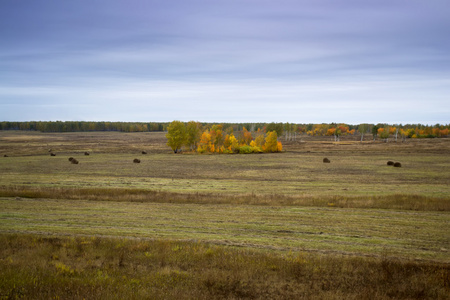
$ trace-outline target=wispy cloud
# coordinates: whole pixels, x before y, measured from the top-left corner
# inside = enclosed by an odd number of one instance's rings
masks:
[[[151,120],[168,121],[173,119],[215,121],[363,122],[418,122],[447,123],[450,110],[447,98],[450,93],[450,64],[448,35],[450,6],[441,0],[426,3],[422,1],[320,1],[231,1],[215,2],[203,0],[181,1],[98,1],[94,3],[33,1],[0,3],[0,108],[0,120],[62,119],[147,121]]]

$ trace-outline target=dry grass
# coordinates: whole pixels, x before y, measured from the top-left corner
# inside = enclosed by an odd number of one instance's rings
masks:
[[[153,203],[69,200],[65,199],[30,199],[0,198],[0,232],[22,232],[46,234],[159,238],[182,240],[195,240],[204,242],[281,251],[307,251],[329,253],[343,253],[361,256],[380,256],[386,253],[393,257],[449,262],[450,241],[447,230],[450,219],[447,212],[412,211],[403,211],[379,209],[355,209],[330,207],[267,206],[226,204]]]
[[[240,195],[258,195],[257,198],[269,198],[273,195],[297,199],[328,199],[334,197],[351,200],[379,198],[394,199],[409,196],[413,199],[434,199],[438,202],[450,200],[450,188],[450,159],[448,155],[450,144],[448,139],[421,140],[404,143],[362,143],[349,141],[338,143],[313,140],[290,142],[284,145],[285,153],[253,155],[201,155],[193,154],[173,155],[165,143],[164,133],[107,133],[103,136],[97,133],[38,134],[32,139],[22,133],[15,137],[9,132],[0,132],[0,153],[18,153],[0,160],[0,180],[3,186],[20,186],[24,187],[90,189],[97,188],[101,191],[113,189],[152,191],[161,191],[178,194],[222,194],[224,198],[234,198]],[[140,164],[129,164],[143,148],[150,149]],[[402,161],[402,168],[391,168],[386,166],[386,160]],[[70,167],[64,162],[70,156],[79,158],[80,164]],[[48,143],[58,155],[52,158],[47,155]],[[322,164],[323,157],[330,158],[332,164]],[[88,149],[92,155],[80,157]],[[61,144],[54,144],[59,139]],[[97,143],[93,149],[94,139]]]
[[[160,132],[150,133],[134,133],[112,132],[96,132],[46,133],[27,131],[0,131],[0,153],[11,154],[18,156],[38,155],[46,152],[50,149],[55,153],[74,152],[78,152],[84,155],[84,151],[91,154],[108,153],[131,153],[140,154],[144,148],[146,151],[163,153],[167,152],[168,147],[165,144],[165,134]]]
[[[302,252],[277,253],[217,246],[192,242],[183,242],[106,239],[85,237],[69,238],[10,235],[2,234],[0,242],[3,246],[0,250],[0,295],[6,299],[27,298],[42,299],[236,299],[447,299],[450,291],[450,266],[446,264],[400,261],[387,258],[369,258],[326,256]]]
[[[196,204],[223,204],[246,205],[285,206],[326,207],[350,208],[411,210],[422,211],[450,211],[450,200],[446,198],[429,197],[418,195],[397,194],[384,196],[369,195],[365,196],[328,196],[296,195],[256,194],[255,193],[239,194],[207,193],[180,193],[158,190],[147,190],[132,188],[66,188],[10,186],[0,186],[0,197],[39,198],[78,200],[129,202],[175,203]]]

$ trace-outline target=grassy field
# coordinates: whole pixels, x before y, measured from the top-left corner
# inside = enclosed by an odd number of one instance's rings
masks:
[[[170,155],[170,149],[166,146],[163,133],[76,133],[53,134],[0,132],[0,156],[9,155],[0,159],[0,179],[2,186],[81,188],[126,188],[184,193],[219,193],[227,195],[257,194],[262,195],[288,195],[298,197],[326,197],[333,196],[354,197],[406,195],[440,198],[449,198],[450,192],[450,140],[444,139],[407,141],[408,143],[379,143],[347,141],[337,143],[322,141],[300,141],[284,144],[285,153],[252,155],[200,155],[194,154]],[[402,168],[395,168],[385,165],[388,160],[402,162]],[[77,165],[69,164],[68,157],[74,157],[81,162]],[[324,156],[331,160],[330,164],[321,163]],[[132,164],[134,158],[142,159],[140,164]],[[56,153],[55,157],[49,156],[48,149]],[[92,155],[84,156],[84,151],[89,151]],[[144,149],[148,155],[140,154]]]
[[[125,237],[199,241],[217,244],[286,251],[304,251],[365,256],[380,256],[385,255],[402,258],[449,262],[449,242],[448,229],[450,224],[447,212],[427,212],[405,211],[303,207],[283,207],[236,205],[149,203],[71,200],[1,198],[1,208],[0,231],[66,235]]]
[[[243,298],[378,299],[447,299],[450,292],[450,141],[446,139],[409,140],[405,143],[365,141],[361,143],[351,136],[337,143],[327,138],[302,137],[283,144],[285,152],[276,154],[224,155],[173,154],[166,145],[163,133],[51,133],[0,131],[0,238],[3,245],[0,260],[0,298],[130,298],[239,299]],[[386,166],[388,160],[402,162],[402,168]],[[76,165],[70,163],[68,157],[75,157],[80,163]],[[322,163],[324,156],[331,160],[330,164]],[[142,163],[132,163],[138,157]]]

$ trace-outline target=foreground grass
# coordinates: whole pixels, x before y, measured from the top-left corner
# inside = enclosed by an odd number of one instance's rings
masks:
[[[302,252],[281,253],[243,249],[192,242],[175,242],[160,240],[149,241],[141,240],[109,239],[93,237],[46,237],[34,235],[0,234],[0,295],[2,299],[30,298],[39,299],[300,299],[447,299],[450,291],[450,266],[446,264],[400,261],[384,257],[370,258],[335,256],[326,256]]]
[[[0,198],[0,232],[21,232],[47,234],[156,238],[179,240],[194,240],[217,244],[283,251],[303,251],[327,253],[336,253],[363,256],[385,256],[402,258],[439,261],[449,263],[450,239],[448,232],[450,217],[447,212],[409,211],[366,209],[344,209],[333,207],[322,208],[314,207],[207,204],[156,203],[70,200]]]

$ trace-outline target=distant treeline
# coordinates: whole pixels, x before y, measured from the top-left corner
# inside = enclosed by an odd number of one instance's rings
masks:
[[[98,131],[140,132],[144,132],[167,131],[167,128],[170,122],[107,122],[103,121],[99,122],[89,121],[30,121],[26,122],[6,121],[2,121],[0,124],[0,130],[23,130],[47,132],[75,132]],[[266,123],[234,123],[236,124],[226,123],[226,128],[232,127],[236,131],[240,131],[245,127],[251,130],[255,131],[259,128],[266,126]],[[210,127],[214,125],[218,125],[218,123],[199,123],[205,127]],[[277,125],[282,131],[284,127],[283,123],[277,123]]]
[[[418,124],[394,124],[392,125],[383,123],[375,124],[359,124],[353,125],[349,124],[337,123],[307,124],[285,123],[221,123],[224,130],[231,129],[234,131],[242,131],[245,127],[249,132],[254,132],[259,129],[265,132],[276,131],[279,137],[283,135],[302,134],[325,136],[326,135],[340,135],[371,134],[375,135],[387,132],[398,134],[405,132],[408,137],[440,137],[447,136],[450,128],[450,124],[443,125],[441,124],[430,125]],[[2,121],[0,124],[0,130],[23,130],[47,132],[76,132],[99,131],[140,132],[145,132],[166,131],[170,122],[104,122],[82,121],[38,121],[20,122]],[[209,128],[220,123],[199,123],[205,128]]]
[[[25,130],[47,132],[75,132],[98,131],[109,131],[132,132],[166,131],[165,129],[169,123],[155,122],[144,123],[142,122],[96,122],[86,121],[88,122],[80,121],[41,121],[15,122],[4,121],[0,123],[0,130]]]

